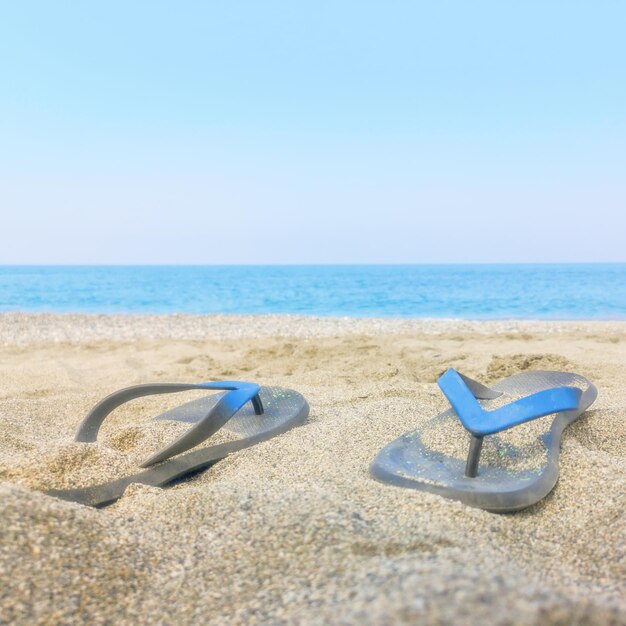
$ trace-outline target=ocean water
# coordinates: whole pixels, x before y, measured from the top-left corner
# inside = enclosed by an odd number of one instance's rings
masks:
[[[0,266],[0,311],[116,313],[282,313],[327,316],[460,318],[469,319],[626,319],[626,264],[574,264],[570,265],[431,265],[323,266]]]

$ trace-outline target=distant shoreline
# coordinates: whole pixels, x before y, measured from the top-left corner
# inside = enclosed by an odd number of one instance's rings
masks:
[[[593,335],[605,341],[616,342],[626,339],[626,320],[610,321],[584,320],[571,321],[515,320],[399,319],[331,317],[268,314],[252,315],[219,314],[215,315],[176,314],[168,315],[76,314],[68,313],[0,313],[0,345],[24,345],[41,343],[122,342],[144,340],[172,340],[199,341],[207,339],[233,340],[268,336],[302,339],[364,335],[413,335],[436,336],[449,335],[460,340],[467,335],[538,337],[570,334],[574,337]]]

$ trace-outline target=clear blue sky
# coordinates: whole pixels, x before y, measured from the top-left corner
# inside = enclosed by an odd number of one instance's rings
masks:
[[[569,1],[311,2],[192,2],[184,1],[29,2],[4,2],[0,11],[0,263],[296,263],[626,261],[626,3],[618,1]]]

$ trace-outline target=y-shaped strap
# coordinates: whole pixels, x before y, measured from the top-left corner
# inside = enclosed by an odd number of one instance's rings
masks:
[[[463,425],[472,435],[466,468],[466,475],[474,478],[477,474],[478,463],[484,436],[505,430],[528,421],[554,413],[576,409],[579,404],[582,392],[578,387],[559,387],[541,391],[491,411],[484,410],[477,401],[477,398],[492,398],[502,395],[460,374],[455,369],[450,369],[438,379],[438,385],[454,409]],[[489,396],[484,391],[498,394]]]
[[[153,455],[140,466],[146,467],[186,451],[204,441],[216,432],[250,400],[253,404],[256,415],[263,414],[263,406],[259,396],[260,386],[253,383],[234,381],[225,381],[221,382],[208,382],[197,384],[148,384],[129,387],[118,391],[106,397],[91,410],[84,420],[76,433],[75,441],[92,442],[96,440],[99,429],[105,417],[121,405],[131,400],[149,395],[173,393],[191,390],[228,390],[217,403],[201,420],[171,444]]]

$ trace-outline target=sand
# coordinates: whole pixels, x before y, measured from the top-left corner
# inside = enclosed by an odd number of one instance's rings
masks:
[[[626,624],[626,322],[482,322],[322,319],[281,316],[104,316],[4,314],[0,324],[0,623],[56,624]],[[447,407],[434,381],[450,365],[487,384],[514,372],[532,369],[568,369],[591,379],[600,391],[595,406],[563,434],[561,477],[554,491],[540,503],[518,514],[496,515],[419,491],[396,488],[371,480],[367,465],[382,446]],[[86,485],[137,470],[137,464],[174,433],[166,424],[150,424],[148,419],[177,399],[140,400],[111,416],[97,445],[72,443],[73,433],[88,409],[103,396],[125,385],[154,381],[196,381],[234,377],[299,389],[313,409],[308,423],[284,435],[234,455],[208,471],[166,489],[133,485],[115,505],[99,511],[43,495],[38,489]]]

